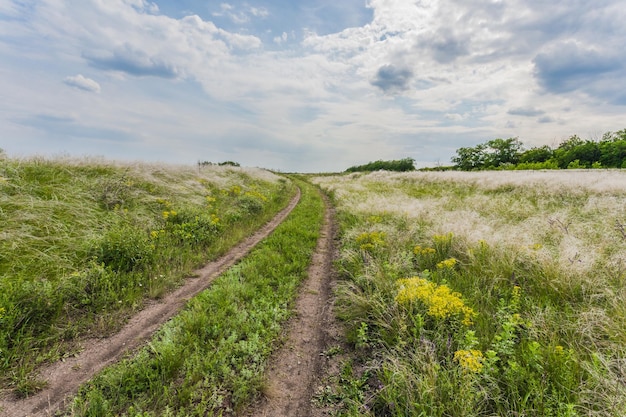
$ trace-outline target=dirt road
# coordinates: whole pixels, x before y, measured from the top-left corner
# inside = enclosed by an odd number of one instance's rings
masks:
[[[336,227],[334,219],[334,212],[326,198],[326,207],[324,223],[308,274],[307,280],[303,283],[296,304],[296,316],[291,319],[285,330],[286,342],[270,361],[267,384],[263,397],[243,415],[250,417],[313,417],[320,413],[312,405],[311,400],[324,373],[325,359],[323,353],[337,337],[338,331],[332,307],[333,262],[335,249],[334,240],[336,233]]]

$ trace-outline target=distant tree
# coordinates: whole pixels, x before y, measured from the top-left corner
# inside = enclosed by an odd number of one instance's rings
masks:
[[[486,154],[485,159],[485,166],[488,168],[495,168],[505,164],[516,164],[519,162],[520,152],[523,147],[523,145],[518,138],[509,138],[507,139],[497,139],[491,140],[486,143],[485,150]]]
[[[535,147],[527,150],[522,153],[519,158],[519,163],[541,163],[545,162],[549,160],[553,157],[553,150],[548,146],[544,146],[540,147]]]
[[[231,161],[227,161],[216,163],[218,164],[208,161],[198,161],[198,167],[209,166],[213,165],[226,166],[232,166],[239,167],[240,165],[239,163]]]
[[[599,161],[601,156],[599,145],[597,142],[589,140],[585,141],[576,135],[573,135],[565,141],[560,144],[554,152],[554,157],[559,167],[563,169],[573,167],[590,168],[594,162]]]
[[[602,166],[608,168],[626,168],[626,129],[616,132],[608,132],[604,134],[602,139],[599,144],[600,158],[599,162],[601,162]]]
[[[457,155],[451,159],[457,169],[464,170],[491,169],[500,167],[506,164],[518,164],[523,145],[518,138],[514,138],[502,139],[498,138],[478,145],[474,147],[464,147],[457,150]]]
[[[415,170],[414,159],[410,158],[405,158],[400,160],[394,160],[386,161],[380,160],[368,163],[368,164],[356,166],[353,166],[347,169],[346,172],[368,172],[380,170],[395,171],[403,172]]]
[[[485,154],[484,150],[486,146],[484,144],[480,144],[474,147],[463,147],[456,150],[457,156],[453,157],[451,160],[455,165],[457,169],[467,171],[481,169],[485,167]]]
[[[218,163],[219,166],[231,166],[240,167],[240,164],[236,162],[232,161],[226,161]]]

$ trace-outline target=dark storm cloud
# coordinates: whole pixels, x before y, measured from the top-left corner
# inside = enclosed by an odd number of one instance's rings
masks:
[[[409,84],[414,74],[410,69],[397,67],[391,64],[387,64],[380,67],[376,74],[375,78],[371,82],[371,84],[379,88],[386,93],[391,92],[395,92],[407,90],[409,88]]]
[[[521,107],[517,108],[514,108],[509,110],[507,113],[511,115],[516,115],[520,116],[533,117],[541,115],[545,113],[544,111],[531,107]]]

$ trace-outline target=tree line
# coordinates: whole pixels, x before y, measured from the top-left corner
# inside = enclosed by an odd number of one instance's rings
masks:
[[[470,171],[472,170],[507,169],[562,169],[585,168],[626,168],[626,129],[618,131],[605,133],[600,140],[584,140],[575,134],[554,148],[546,145],[539,147],[526,148],[518,138],[498,139],[493,139],[472,147],[464,147],[456,150],[456,155],[451,160],[454,164],[453,169]]]
[[[411,158],[406,158],[398,160],[392,160],[386,161],[380,160],[357,166],[353,166],[347,169],[346,172],[368,172],[381,170],[392,171],[398,171],[402,172],[415,170],[415,165],[414,167],[415,160]]]

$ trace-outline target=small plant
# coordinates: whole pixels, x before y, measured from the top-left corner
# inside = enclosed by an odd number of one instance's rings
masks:
[[[368,347],[369,340],[368,333],[368,326],[366,322],[361,322],[356,332],[355,343],[355,347],[358,349],[363,349]]]
[[[365,232],[360,234],[356,237],[356,241],[359,246],[361,250],[367,251],[372,250],[378,247],[384,246],[386,244],[385,240],[386,236],[385,232],[373,231],[371,232]]]

